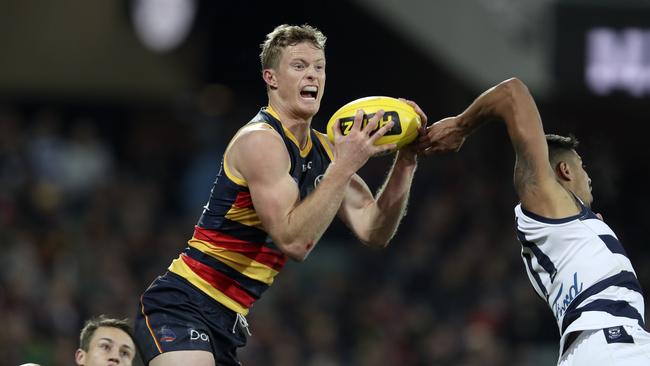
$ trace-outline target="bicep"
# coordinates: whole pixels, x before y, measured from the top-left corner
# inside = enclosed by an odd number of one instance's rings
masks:
[[[274,237],[290,212],[299,200],[299,193],[295,183],[289,174],[290,163],[288,155],[282,141],[275,136],[269,136],[267,132],[254,134],[242,137],[232,148],[228,153],[229,159],[233,164],[234,168],[241,174],[248,186],[255,211],[263,226],[270,235]],[[264,145],[264,150],[258,147]]]
[[[515,163],[513,180],[515,188],[522,202],[528,200],[528,196],[532,195],[534,196],[548,190],[552,190],[557,183],[555,179],[554,173],[548,159],[548,153],[544,136],[543,134],[541,140],[532,139],[523,144],[519,147],[515,146],[516,158]]]
[[[533,99],[526,89],[516,89],[513,96],[512,110],[508,117],[511,121],[506,121],[508,130],[516,156],[513,181],[518,195],[524,207],[534,210],[540,213],[547,213],[549,209],[553,210],[553,205],[558,194],[565,194],[564,190],[557,180],[553,168],[550,163],[548,147],[540,115]]]

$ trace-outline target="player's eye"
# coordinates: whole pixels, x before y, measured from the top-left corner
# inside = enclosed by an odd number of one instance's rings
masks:
[[[129,351],[121,351],[120,353],[121,357],[125,357],[129,358],[131,354],[130,353]]]

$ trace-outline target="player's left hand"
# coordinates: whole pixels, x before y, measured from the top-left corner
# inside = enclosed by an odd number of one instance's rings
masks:
[[[417,146],[417,140],[425,135],[425,129],[428,122],[428,117],[419,106],[418,104],[413,101],[402,98],[398,99],[410,105],[416,112],[420,117],[421,123],[418,129],[418,137],[414,141],[407,145],[403,147],[397,152],[398,156],[398,159],[402,159],[411,162],[417,162],[417,156],[419,153]]]
[[[436,122],[427,128],[425,134],[420,136],[416,141],[417,151],[420,154],[430,155],[437,153],[455,152],[459,151],[467,136],[463,130],[459,125],[459,117],[448,117]]]

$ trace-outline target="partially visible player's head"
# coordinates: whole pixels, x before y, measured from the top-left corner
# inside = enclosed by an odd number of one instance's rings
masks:
[[[549,133],[546,137],[549,153],[549,161],[555,172],[561,184],[580,198],[584,204],[590,207],[593,201],[591,189],[591,180],[585,169],[586,165],[582,161],[582,159],[576,151],[579,142],[575,136],[562,136]]]
[[[317,113],[325,89],[325,48],[326,38],[321,31],[314,27],[305,24],[300,26],[283,24],[277,27],[267,35],[265,40],[261,45],[262,50],[260,56],[263,78],[266,84],[271,104],[280,109],[285,113],[301,118],[310,118]]]
[[[277,68],[283,52],[285,48],[303,42],[307,42],[316,48],[324,52],[325,48],[326,38],[322,32],[316,28],[306,24],[301,26],[283,24],[278,26],[271,32],[267,35],[265,40],[261,45],[262,51],[260,55],[262,70],[267,69]]]
[[[88,320],[81,331],[79,348],[75,354],[75,360],[77,365],[89,366],[124,365],[131,366],[134,359],[136,352],[134,343],[132,337],[132,332],[131,328],[126,320],[115,319],[102,316]]]

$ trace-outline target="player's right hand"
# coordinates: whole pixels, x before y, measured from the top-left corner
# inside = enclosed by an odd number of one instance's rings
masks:
[[[380,110],[370,119],[365,127],[362,126],[364,114],[363,110],[357,110],[353,124],[349,133],[344,136],[341,132],[339,120],[333,128],[334,134],[334,146],[333,151],[335,163],[344,165],[349,171],[350,175],[355,173],[367,162],[370,157],[383,154],[396,148],[396,144],[375,145],[376,141],[392,128],[394,123],[391,121],[372,134],[377,126],[379,121],[384,116],[384,111]]]
[[[420,136],[417,141],[417,148],[418,152],[427,155],[438,153],[455,152],[459,151],[467,136],[465,132],[459,125],[460,119],[457,117],[448,117],[436,122],[427,128],[425,134]]]

